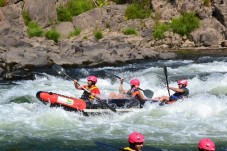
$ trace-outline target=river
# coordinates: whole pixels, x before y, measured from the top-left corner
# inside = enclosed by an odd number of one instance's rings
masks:
[[[67,73],[74,78],[78,79],[81,85],[86,84],[86,77],[91,74],[98,76],[98,81],[97,85],[100,89],[103,97],[107,97],[110,92],[118,92],[119,82],[111,83],[111,78],[102,70],[104,69],[124,78],[126,82],[135,77],[140,79],[142,89],[151,89],[154,93],[154,97],[168,94],[166,87],[166,82],[163,70],[163,65],[167,66],[169,85],[177,87],[177,79],[188,79],[190,92],[189,98],[171,105],[160,106],[156,103],[150,104],[145,104],[144,108],[138,111],[123,114],[117,113],[86,117],[79,113],[66,111],[61,108],[52,108],[40,102],[35,96],[38,91],[49,91],[75,97],[80,97],[83,92],[75,89],[72,81],[58,76],[54,74],[45,73],[37,75],[35,80],[4,82],[0,84],[0,151],[89,151],[105,151],[116,150],[121,147],[128,146],[127,138],[130,133],[134,131],[140,131],[145,137],[144,151],[152,150],[156,151],[163,150],[167,151],[186,150],[197,150],[197,146],[199,139],[206,137],[211,138],[216,144],[218,151],[227,151],[227,145],[227,57],[203,57],[196,60],[185,60],[147,61],[130,64],[119,67],[85,68],[66,68]],[[124,83],[125,90],[129,88],[128,84]]]

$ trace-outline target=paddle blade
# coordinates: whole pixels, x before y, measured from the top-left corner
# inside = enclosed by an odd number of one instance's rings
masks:
[[[73,78],[68,75],[63,67],[59,66],[61,65],[54,64],[52,67],[52,69],[60,75],[64,75],[70,79],[73,80]]]
[[[66,74],[66,73],[63,67],[59,66],[61,65],[54,64],[52,67],[53,70],[55,71],[59,74]]]
[[[143,91],[144,95],[148,98],[152,98],[154,94],[154,92],[148,89],[144,90]]]
[[[117,80],[115,77],[113,77],[110,79],[111,81],[112,86]]]

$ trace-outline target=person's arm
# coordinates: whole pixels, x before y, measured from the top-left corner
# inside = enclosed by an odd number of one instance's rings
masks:
[[[77,80],[74,80],[74,85],[76,89],[82,90],[83,88],[79,85]]]
[[[138,93],[140,100],[146,100],[146,99],[141,91],[139,89],[139,95]]]
[[[175,92],[178,92],[183,93],[184,91],[185,90],[173,87],[169,87],[169,89]]]
[[[120,80],[119,93],[120,93],[124,94],[125,92],[123,88],[123,83],[124,79],[122,77]]]

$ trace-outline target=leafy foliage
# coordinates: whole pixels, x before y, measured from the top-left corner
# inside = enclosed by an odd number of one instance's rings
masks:
[[[69,34],[69,37],[77,36],[80,35],[81,29],[79,28],[75,28],[74,31]]]
[[[183,15],[177,18],[173,18],[172,21],[171,26],[173,30],[173,32],[177,33],[183,36],[186,35],[187,35],[194,30],[194,29],[199,28],[200,24],[200,20],[196,17],[194,13],[189,13],[185,12],[187,13],[183,13]]]
[[[41,27],[36,23],[32,21],[31,20],[28,24],[28,33],[29,37],[41,37],[43,33],[43,31]]]
[[[0,0],[0,7],[3,7],[5,3],[5,0]]]
[[[94,35],[97,40],[98,38],[98,40],[103,38],[104,37],[102,32],[100,31],[95,31]]]
[[[136,3],[132,3],[134,4],[130,4],[127,8],[125,12],[125,15],[127,19],[138,19],[136,18],[141,19],[147,18],[151,15],[151,11],[149,7],[143,6],[142,4]]]
[[[32,21],[31,17],[28,11],[23,11],[22,14],[22,16],[24,20],[25,25],[28,25],[29,22]]]
[[[112,0],[117,4],[126,4],[128,0]]]
[[[132,34],[136,35],[137,33],[137,31],[133,28],[127,28],[123,30],[123,33],[126,35],[134,35]]]
[[[11,2],[8,0],[0,0],[0,7],[3,7],[9,4]]]
[[[91,0],[69,0],[65,6],[62,6],[62,5],[57,8],[57,12],[58,20],[61,21],[72,21],[72,17],[75,16],[76,16],[82,13],[92,9],[94,8],[93,3],[93,1]]]
[[[59,6],[57,9],[57,16],[59,21],[72,21],[72,16],[69,10],[63,6]]]
[[[68,0],[67,7],[72,16],[76,16],[82,13],[92,9],[94,8],[92,1],[93,0],[70,0],[69,2]]]
[[[206,6],[211,6],[211,0],[203,0],[203,4]]]
[[[60,37],[60,34],[55,30],[57,29],[51,28],[45,35],[47,39],[54,40],[55,42],[59,42],[58,41]]]
[[[162,23],[157,23],[154,27],[153,36],[154,38],[159,39],[163,39],[164,37],[164,33],[171,28],[170,27],[170,26],[166,24]]]
[[[95,6],[102,7],[106,5],[109,5],[110,4],[110,0],[93,0],[93,4],[94,2]]]

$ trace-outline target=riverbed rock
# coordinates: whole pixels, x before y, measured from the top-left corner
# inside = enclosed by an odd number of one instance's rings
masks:
[[[58,24],[55,26],[57,32],[60,33],[60,39],[65,39],[69,38],[71,32],[72,33],[74,31],[74,27],[72,23],[70,22],[62,22]]]
[[[40,1],[34,0],[26,0],[24,4],[24,6],[23,10],[29,12],[30,15],[33,21],[38,22],[40,26],[45,27],[46,27],[52,24],[52,22],[57,20],[56,4],[56,0],[38,0]]]
[[[225,40],[221,42],[221,46],[223,47],[227,47],[227,40]]]

